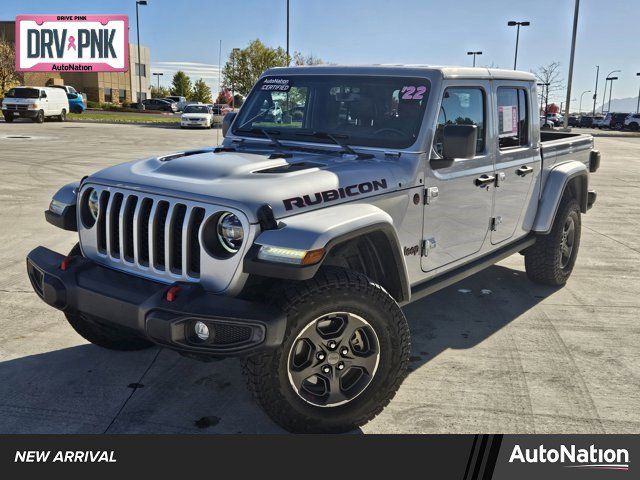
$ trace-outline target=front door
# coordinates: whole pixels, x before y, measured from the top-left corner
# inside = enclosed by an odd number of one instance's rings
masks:
[[[513,237],[523,236],[527,232],[522,228],[528,206],[530,206],[541,167],[538,142],[534,139],[531,119],[532,106],[530,90],[526,83],[516,83],[504,81],[496,81],[493,85],[496,104],[492,113],[497,130],[496,173],[496,183],[491,236],[491,244],[497,244]]]
[[[426,187],[424,217],[424,246],[422,260],[422,270],[430,271],[473,255],[480,250],[488,234],[493,202],[494,176],[493,148],[487,141],[488,135],[487,130],[489,81],[468,81],[457,80],[454,86],[448,86],[445,81],[430,161],[427,169],[425,187]],[[448,124],[476,124],[478,133],[476,156],[471,159],[455,159],[451,162],[441,160],[443,127]]]

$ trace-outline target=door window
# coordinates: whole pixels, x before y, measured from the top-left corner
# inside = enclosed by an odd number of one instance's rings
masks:
[[[529,145],[529,126],[528,103],[528,95],[526,89],[506,87],[497,88],[498,126],[499,148],[502,149]]]
[[[485,121],[486,115],[484,91],[478,87],[455,87],[446,89],[444,93],[439,113],[435,137],[434,148],[439,155],[442,155],[442,146],[444,127],[446,125],[477,125],[477,134],[476,154],[482,154],[485,149]]]

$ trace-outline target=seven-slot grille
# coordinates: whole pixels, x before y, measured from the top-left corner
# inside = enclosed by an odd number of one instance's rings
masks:
[[[176,275],[188,279],[198,279],[200,275],[200,250],[199,231],[205,217],[205,209],[168,198],[158,199],[139,194],[104,190],[99,192],[100,212],[95,226],[98,253],[123,262],[133,267]]]

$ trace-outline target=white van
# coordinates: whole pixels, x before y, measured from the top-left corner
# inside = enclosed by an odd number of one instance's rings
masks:
[[[40,123],[44,122],[45,117],[55,117],[60,121],[66,121],[66,115],[69,111],[69,105],[65,90],[59,88],[43,87],[22,86],[9,89],[2,102],[2,112],[6,122],[11,122],[16,118],[21,117],[30,118],[35,122]]]

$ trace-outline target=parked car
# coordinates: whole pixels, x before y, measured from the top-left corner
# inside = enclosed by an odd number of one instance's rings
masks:
[[[176,103],[177,109],[179,111],[183,111],[185,107],[186,107],[188,103],[187,99],[183,96],[169,96],[164,98],[164,101],[165,100]]]
[[[196,104],[192,104],[186,106],[181,116],[181,128],[195,127],[213,128],[213,117],[214,115],[211,106],[203,104],[198,105]]]
[[[601,120],[597,122],[597,127],[600,129],[609,128],[611,123],[612,115],[611,113],[606,113]]]
[[[633,114],[629,114],[626,118],[624,124],[625,127],[631,129],[629,130],[637,131],[640,127],[640,113],[637,113]]]
[[[593,117],[592,123],[592,127],[595,128],[602,128],[604,122],[606,117],[603,115],[597,115]]]
[[[613,113],[610,122],[609,127],[614,130],[621,130],[624,128],[626,119],[629,115],[629,113]]]
[[[69,102],[66,94],[64,90],[58,88],[22,86],[20,87],[11,88],[6,94],[2,102],[2,110],[5,121],[9,123],[18,117],[31,118],[33,122],[42,123],[46,117],[55,117],[60,121],[65,121],[67,113],[70,111]]]
[[[555,122],[554,124],[553,120],[548,118],[541,114],[540,119],[540,127],[543,129],[553,129],[555,126]]]
[[[144,106],[146,110],[161,111],[171,112],[173,113],[178,111],[177,105],[175,102],[162,99],[146,99],[141,102]]]
[[[582,115],[579,120],[578,127],[585,128],[590,128],[594,125],[593,124],[594,117],[585,115]]]
[[[81,94],[77,93],[66,93],[69,102],[69,106],[70,112],[78,114],[83,113],[86,109],[86,105]]]
[[[85,93],[78,92],[73,86],[65,85],[53,85],[52,88],[58,88],[62,89],[68,94],[76,94],[80,95],[82,99],[86,106],[87,101],[87,97]]]
[[[52,307],[62,310],[74,330],[93,344],[115,350],[139,350],[157,344],[202,361],[239,355],[254,398],[278,425],[295,432],[349,432],[374,418],[395,396],[410,363],[410,330],[401,306],[449,286],[511,255],[522,253],[527,276],[532,282],[558,287],[566,284],[577,260],[582,218],[597,200],[589,176],[598,169],[600,157],[589,134],[537,132],[536,77],[530,73],[492,69],[460,75],[460,68],[401,66],[271,68],[263,73],[239,113],[228,113],[223,123],[224,143],[219,147],[203,148],[111,166],[57,191],[45,216],[50,223],[77,232],[78,243],[68,255],[38,246],[27,255],[27,273],[36,294]],[[304,107],[304,129],[272,124],[275,107],[287,97]],[[350,123],[340,124],[343,110],[349,110]],[[396,102],[398,116],[389,115]]]
[[[562,125],[564,120],[564,116],[559,113],[548,113],[546,117],[554,126],[558,126]]]
[[[222,115],[224,109],[229,107],[229,105],[225,104],[211,104],[213,113],[215,115]]]
[[[570,115],[568,119],[568,126],[573,127],[578,127],[579,125],[580,117],[576,115]]]

